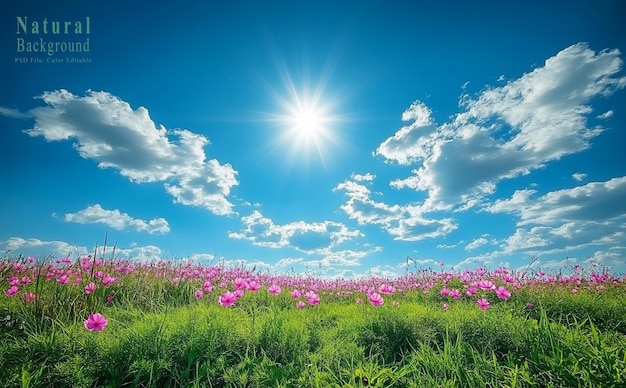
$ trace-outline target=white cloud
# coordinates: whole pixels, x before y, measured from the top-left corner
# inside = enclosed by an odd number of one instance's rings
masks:
[[[561,224],[568,221],[592,221],[597,222],[615,219],[626,219],[626,176],[616,178],[603,182],[592,182],[577,187],[550,192],[535,199],[530,198],[536,192],[532,190],[516,191],[510,199],[498,200],[492,205],[485,207],[486,211],[494,213],[505,212],[519,215],[520,219],[519,225],[537,224],[544,225]]]
[[[236,177],[237,173],[230,164],[220,164],[216,159],[206,160],[204,148],[210,142],[205,137],[184,129],[169,130],[162,126],[157,127],[150,117],[147,108],[141,107],[133,110],[128,103],[107,92],[88,91],[82,98],[62,89],[44,93],[40,98],[48,105],[30,110],[29,115],[35,118],[35,127],[24,132],[33,137],[41,136],[48,141],[74,140],[74,148],[83,158],[95,160],[100,168],[112,168],[118,170],[121,175],[136,183],[164,182],[166,191],[174,197],[174,202],[186,205],[203,207],[218,215],[233,214],[232,204],[227,198],[232,187],[238,184]],[[6,108],[0,114],[12,115]]]
[[[352,173],[351,176],[351,178],[355,181],[359,182],[364,181],[372,181],[375,179],[375,175],[374,175],[370,173],[362,174],[358,174]]]
[[[254,210],[251,214],[241,218],[244,228],[239,232],[230,232],[229,237],[233,239],[241,239],[251,241],[253,245],[273,248],[292,247],[300,251],[307,253],[319,252],[325,248],[335,247],[347,241],[364,235],[358,230],[352,230],[340,223],[329,221],[308,223],[304,221],[298,221],[280,225],[275,224],[272,220],[262,215],[260,211]]]
[[[7,240],[0,243],[0,251],[7,252],[10,256],[15,257],[21,255],[25,257],[46,258],[50,256],[59,258],[70,256],[75,257],[79,255],[87,254],[88,250],[83,246],[74,246],[62,241],[45,241],[34,238],[25,239],[20,237],[12,237]]]
[[[161,234],[168,233],[170,229],[167,220],[160,218],[154,219],[147,221],[133,218],[126,213],[123,213],[118,210],[107,210],[102,208],[100,204],[94,204],[76,213],[66,213],[64,217],[64,221],[84,224],[101,223],[109,226],[115,229],[120,230],[129,228],[138,231],[145,231],[151,234]]]
[[[15,109],[3,107],[0,107],[0,115],[13,118],[30,118],[33,116],[29,114],[21,112]]]
[[[74,259],[96,253],[97,257],[102,257],[106,259],[113,258],[147,262],[164,259],[165,254],[159,247],[151,245],[142,246],[132,245],[127,248],[119,246],[106,246],[99,245],[89,248],[82,246],[69,244],[63,241],[46,241],[34,238],[25,239],[20,237],[12,237],[7,240],[0,242],[0,250],[8,253],[11,257],[15,257],[19,255],[26,257],[31,256],[39,259],[69,257]]]
[[[465,210],[480,203],[484,197],[495,192],[497,181],[526,174],[564,156],[579,152],[589,147],[591,140],[604,130],[600,127],[588,127],[586,118],[592,110],[588,103],[593,97],[606,96],[626,86],[626,77],[614,77],[623,68],[619,50],[606,50],[596,53],[588,48],[586,44],[580,43],[567,48],[545,61],[544,65],[502,86],[484,89],[475,99],[466,94],[459,103],[465,110],[455,116],[450,122],[437,126],[432,122],[430,109],[416,100],[403,115],[404,119],[414,121],[403,127],[379,146],[375,154],[404,165],[419,162],[421,166],[413,170],[413,176],[391,182],[392,187],[428,191],[432,208],[445,209],[459,203]]]
[[[597,116],[598,119],[607,119],[613,116],[614,115],[614,111],[612,110],[608,110],[608,111],[602,114]]]
[[[401,205],[395,204],[391,205],[371,199],[371,190],[363,184],[350,180],[346,180],[335,187],[333,191],[343,190],[348,199],[341,207],[351,219],[355,220],[361,225],[378,225],[397,240],[410,241],[418,241],[423,239],[441,237],[456,229],[456,226],[451,218],[445,218],[440,220],[430,219],[424,216],[426,207],[422,205]]]
[[[574,173],[573,175],[572,173],[572,178],[579,182],[583,180],[587,177],[587,174],[581,173]]]
[[[466,245],[465,250],[472,250],[480,247],[488,243],[488,241],[485,237],[481,237],[472,241],[468,244]]]

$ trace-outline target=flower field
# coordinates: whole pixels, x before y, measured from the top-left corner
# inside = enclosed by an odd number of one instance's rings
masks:
[[[530,269],[520,273],[503,268],[456,271],[416,269],[396,278],[324,279],[311,276],[259,273],[242,268],[177,261],[134,262],[130,260],[89,257],[42,260],[23,257],[6,257],[0,261],[0,386],[9,387],[411,387],[626,387],[626,279],[605,270],[576,266],[554,274]]]

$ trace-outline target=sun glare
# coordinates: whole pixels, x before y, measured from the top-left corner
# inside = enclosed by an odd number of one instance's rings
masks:
[[[273,137],[268,145],[268,152],[276,156],[284,156],[284,167],[288,169],[296,165],[302,165],[313,166],[319,163],[326,169],[330,168],[336,156],[345,154],[348,147],[338,133],[342,128],[342,122],[348,120],[348,115],[337,113],[342,105],[338,94],[329,92],[328,86],[332,70],[330,64],[323,66],[321,73],[314,76],[306,68],[298,72],[301,78],[296,81],[288,67],[280,58],[275,57],[280,82],[264,82],[266,91],[276,104],[272,113],[267,113],[264,120],[272,123],[273,129],[277,130],[277,136]]]

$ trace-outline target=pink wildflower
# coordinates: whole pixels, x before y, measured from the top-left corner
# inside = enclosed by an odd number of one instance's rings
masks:
[[[449,307],[450,306],[446,303],[442,303],[444,304],[442,306],[445,311],[448,311]]]
[[[107,299],[107,303],[111,303],[113,301],[114,295],[112,294],[108,296],[107,295],[106,301]]]
[[[383,305],[384,301],[383,297],[379,294],[374,292],[375,293],[370,293],[368,296],[368,298],[371,304],[376,307],[379,307]]]
[[[234,293],[228,291],[221,295],[219,299],[219,303],[221,306],[228,307],[232,306],[236,302],[237,298]]]
[[[106,318],[102,315],[98,313],[90,315],[84,322],[85,328],[90,331],[94,331],[98,332],[103,330],[107,326],[108,322]]]
[[[292,298],[296,299],[300,297],[301,297],[302,294],[301,291],[300,291],[296,289],[293,290],[292,290],[291,294]]]
[[[102,278],[102,284],[106,286],[108,286],[112,284],[116,281],[116,278],[108,275]]]
[[[392,300],[392,305],[393,307],[397,307],[399,304],[395,299],[393,302]]]
[[[572,294],[574,294],[578,293],[578,289],[577,288],[573,288],[571,291]]]
[[[234,291],[233,294],[237,299],[241,298],[244,294],[244,289],[238,289]]]
[[[203,287],[205,293],[210,293],[212,291],[213,287],[210,281],[208,280],[204,282]]]
[[[492,281],[486,280],[482,280],[478,282],[477,286],[481,289],[485,291],[495,290],[496,288]]]
[[[247,288],[247,283],[245,279],[241,278],[238,277],[233,280],[233,284],[235,288],[236,289],[240,289]]]
[[[481,298],[482,299],[478,299],[476,303],[481,310],[486,310],[490,308],[490,305],[487,299]]]
[[[381,294],[386,294],[390,295],[394,293],[395,293],[396,289],[391,285],[385,284],[381,284],[378,289]]]
[[[466,290],[466,294],[469,298],[477,293],[477,288],[473,286],[471,287],[470,287]]]
[[[459,290],[455,289],[453,289],[449,291],[449,296],[456,300],[461,299],[462,295]]]
[[[253,280],[249,282],[248,281],[246,289],[249,291],[256,291],[260,289],[261,288],[261,284],[257,281],[255,280]]]
[[[495,291],[497,297],[502,300],[508,300],[511,296],[510,292],[504,287],[498,287]]]
[[[308,291],[305,295],[305,297],[309,303],[310,304],[314,306],[318,305],[320,301],[320,299],[318,295],[313,291]]]
[[[305,307],[305,303],[302,301],[298,301],[296,305],[297,308],[300,309],[304,308]]]
[[[601,291],[605,289],[606,288],[602,285],[598,285],[596,288],[597,291]]]
[[[9,296],[7,297],[11,297],[13,296],[17,293],[19,289],[17,286],[14,285],[9,288],[9,289],[5,291],[5,295]]]
[[[69,276],[67,275],[63,275],[58,278],[57,277],[57,282],[64,285],[68,283],[69,279]]]
[[[86,294],[90,294],[94,292],[97,288],[96,284],[92,282],[90,283],[84,287],[84,290]]]
[[[278,295],[282,292],[281,287],[276,284],[273,284],[268,287],[268,291],[270,294],[277,295]]]
[[[357,298],[356,300],[356,304],[359,305],[360,305],[364,302],[363,301],[361,298]]]
[[[199,289],[197,289],[194,294],[197,299],[201,299],[204,295],[203,291]]]
[[[36,296],[33,292],[24,294],[24,298],[26,302],[31,302],[35,300]]]
[[[174,277],[171,281],[173,285],[177,285],[176,286],[180,283],[180,278],[178,277]]]
[[[531,309],[533,308],[533,304],[531,303],[527,303],[526,306],[527,309]]]

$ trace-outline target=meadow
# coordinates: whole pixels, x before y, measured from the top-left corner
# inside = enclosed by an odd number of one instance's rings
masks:
[[[95,255],[75,258],[43,259],[7,256],[0,260],[0,386],[7,387],[622,387],[626,386],[626,278],[603,269],[576,266],[547,274],[531,266],[523,272],[503,268],[456,271],[416,268],[397,278],[325,279],[313,276],[269,274],[243,268],[179,261],[136,262],[114,257],[107,259]]]

